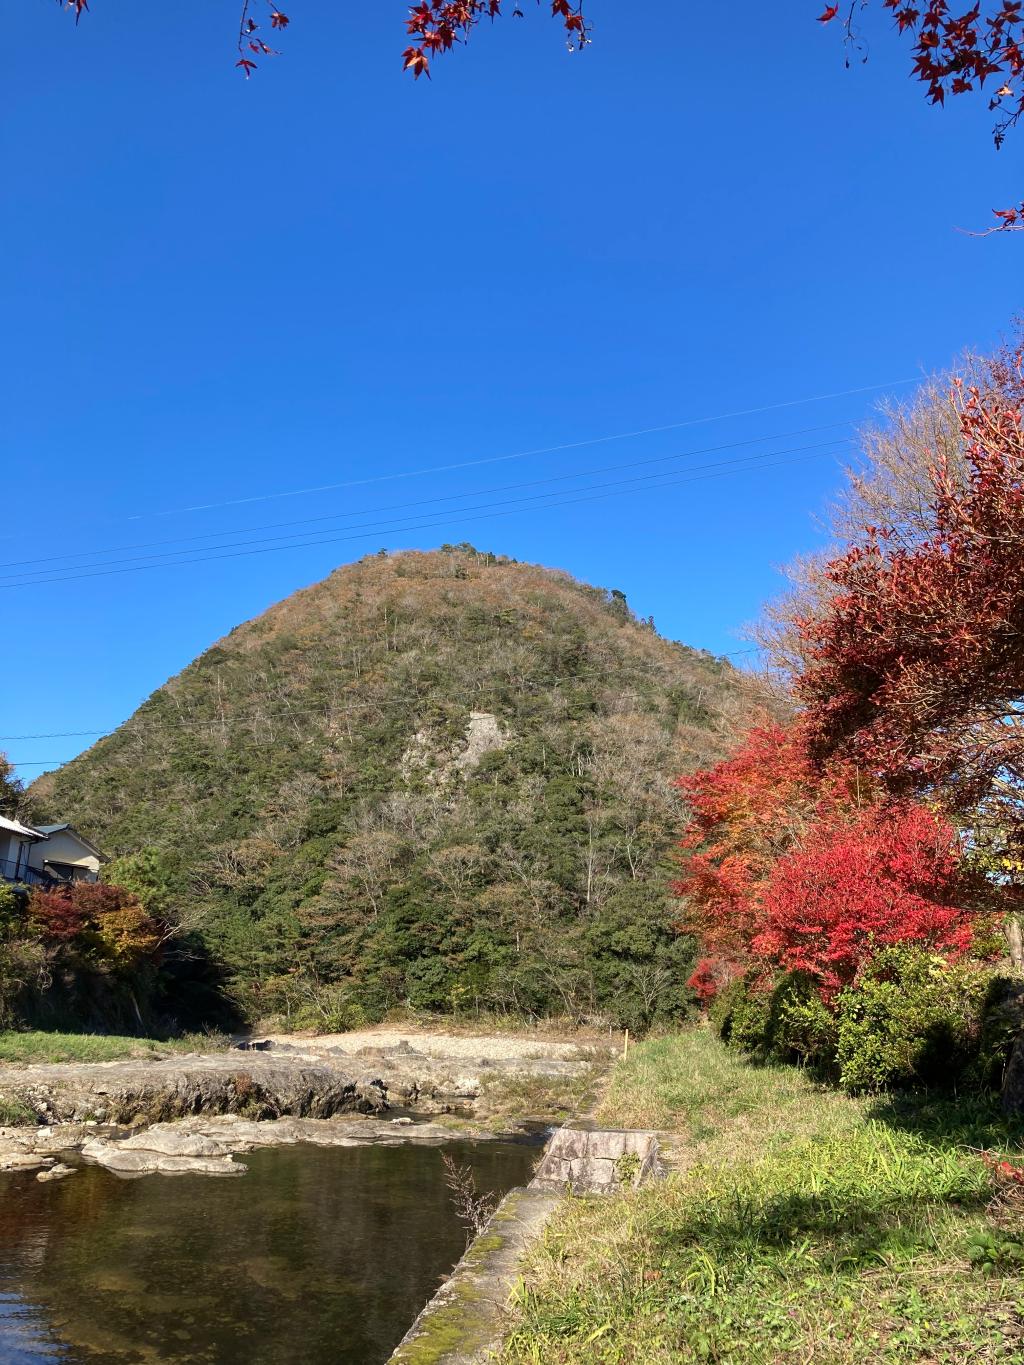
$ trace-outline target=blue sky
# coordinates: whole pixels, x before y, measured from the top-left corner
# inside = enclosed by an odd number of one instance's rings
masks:
[[[400,73],[404,7],[399,0],[294,0],[283,52],[247,83],[232,69],[236,0],[189,7],[96,0],[80,25],[47,0],[23,0],[5,16],[3,328],[0,361],[5,502],[0,589],[7,624],[0,732],[13,736],[112,728],[165,679],[237,623],[363,552],[463,539],[618,589],[665,634],[718,652],[742,648],[737,632],[779,584],[774,567],[816,543],[814,516],[838,481],[838,447],[889,384],[947,364],[962,347],[993,345],[1018,309],[1019,237],[976,239],[957,232],[1021,197],[1017,147],[994,153],[983,104],[929,110],[908,74],[909,54],[881,19],[868,17],[869,63],[845,71],[839,32],[813,22],[822,4],[755,5],[710,6],[590,0],[594,46],[572,56],[542,7],[484,30],[418,85]],[[268,525],[320,517],[328,543],[132,572],[68,578],[89,564],[161,552],[117,549],[186,537],[195,550],[291,533]],[[601,497],[545,508],[538,493],[702,466],[759,452],[767,468],[735,466],[689,482],[605,487]],[[0,740],[27,779],[90,743],[85,737]],[[577,443],[869,386],[869,392],[592,445]],[[64,581],[24,585],[22,561],[55,556]],[[425,503],[436,526],[395,529],[394,503]],[[536,501],[457,515],[450,510],[519,497]],[[665,457],[664,463],[597,475],[586,471]],[[359,540],[344,519],[385,523]],[[545,452],[494,464],[468,464],[527,451]]]

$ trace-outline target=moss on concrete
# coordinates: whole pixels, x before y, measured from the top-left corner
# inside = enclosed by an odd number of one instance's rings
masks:
[[[524,1246],[538,1235],[557,1199],[520,1188],[506,1196],[483,1232],[473,1242],[447,1282],[423,1312],[391,1358],[393,1365],[468,1365],[483,1358],[482,1354],[501,1336],[501,1311],[515,1278]]]
[[[463,1353],[482,1343],[479,1315],[470,1311],[483,1297],[480,1291],[466,1279],[454,1284],[450,1283],[440,1292],[447,1296],[444,1302],[436,1302],[419,1321],[416,1335],[402,1343],[391,1359],[396,1365],[437,1365],[446,1360],[457,1358],[455,1353]]]

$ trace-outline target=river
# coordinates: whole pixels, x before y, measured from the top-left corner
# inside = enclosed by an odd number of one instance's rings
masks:
[[[198,1362],[208,1365],[374,1365],[384,1361],[465,1248],[465,1232],[454,1213],[443,1177],[442,1150],[473,1166],[479,1188],[503,1192],[528,1180],[539,1149],[526,1143],[452,1143],[442,1149],[418,1146],[326,1148],[306,1145],[260,1149],[243,1157],[250,1173],[232,1179],[153,1175],[127,1181],[88,1165],[61,1182],[39,1183],[33,1173],[0,1175],[0,1362],[12,1365],[59,1361],[74,1365],[148,1365],[152,1362]]]

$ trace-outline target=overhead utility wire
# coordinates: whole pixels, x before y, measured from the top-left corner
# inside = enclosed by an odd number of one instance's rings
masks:
[[[822,402],[922,382],[918,375],[729,412],[551,446],[526,450],[508,454],[302,488],[278,491],[238,498],[105,519],[101,524],[115,524],[191,513],[247,504],[411,478],[522,459],[650,435]]]
[[[170,559],[195,552],[189,549],[76,565],[65,565],[50,569],[32,570],[21,573],[0,575],[0,579],[23,579],[27,581],[62,581],[59,577],[44,578],[44,574],[58,575],[91,568],[105,568],[120,564],[144,564],[148,561]],[[741,457],[734,461],[715,462],[691,468],[698,470],[717,467],[722,464],[741,464],[764,460],[772,456],[852,444],[848,438],[834,437],[826,441]],[[296,532],[274,537],[263,537],[250,541],[237,541],[197,548],[206,550],[239,549],[256,545],[272,545],[282,541],[294,542],[289,548],[302,548],[302,537],[317,535],[318,531]],[[444,514],[461,515],[466,512],[490,509],[494,507],[534,502],[559,496],[557,490],[522,497],[447,509]],[[653,474],[598,484],[583,485],[581,489],[564,491],[576,492],[617,487],[665,478],[674,471],[660,471]],[[373,530],[383,527],[401,529],[398,523],[414,519],[411,514],[407,517],[383,521],[355,523],[355,528]],[[660,462],[682,456],[662,457],[657,461],[643,461],[636,464]],[[536,482],[562,481],[569,476],[558,476],[554,479]],[[625,468],[636,467],[631,463],[620,467]]]
[[[183,566],[290,550],[305,549],[386,535],[397,535],[427,529],[472,523],[516,514],[522,503],[535,501],[543,497],[560,499],[546,503],[533,510],[541,511],[692,482],[707,478],[722,477],[721,473],[689,475],[682,478],[668,478],[666,470],[657,474],[591,486],[615,490],[568,498],[552,493],[456,509],[439,520],[403,525],[384,522],[358,524],[365,528],[350,534],[291,543],[284,545],[260,543],[259,548],[231,548],[225,553],[208,554],[169,563],[132,562],[126,567],[88,568],[87,572],[61,573],[55,572],[49,577],[23,575],[20,581],[0,583],[0,589],[13,589]],[[753,472],[759,469],[771,469],[820,457],[823,447],[850,443],[836,439],[813,446],[793,448],[798,450],[811,449],[817,453],[788,460],[769,461],[768,457],[786,452],[767,452],[759,456],[746,456],[732,461],[714,462],[696,469],[719,469],[723,466],[746,465],[746,470],[727,470],[723,472]],[[462,514],[492,507],[507,508],[511,502],[517,504],[512,510],[492,511],[473,516]],[[665,481],[645,488],[623,486],[647,482],[653,478]]]
[[[67,560],[131,550],[158,549],[166,545],[187,544],[219,537],[322,523],[377,512],[387,512],[427,506],[473,496],[533,487],[627,469],[744,447],[849,426],[845,420],[665,455],[582,470],[567,474],[486,487],[469,491],[318,516],[208,532],[191,536],[91,549],[25,560],[0,562],[0,568],[27,568],[35,564],[57,564]],[[64,564],[66,570],[102,566]],[[7,578],[24,576],[11,573]],[[189,553],[184,549],[173,553]]]

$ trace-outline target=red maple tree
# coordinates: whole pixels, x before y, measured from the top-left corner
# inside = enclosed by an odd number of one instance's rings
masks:
[[[1012,846],[1024,852],[1024,526],[1024,365],[1020,351],[997,356],[984,387],[958,385],[955,391],[964,465],[955,472],[939,453],[930,471],[931,533],[909,537],[891,527],[866,528],[864,538],[831,563],[827,574],[835,590],[824,613],[800,622],[806,658],[796,683],[812,754],[821,765],[840,755],[880,774],[893,791],[939,791],[950,808],[978,813],[983,822],[1001,825]]]
[[[768,983],[778,971],[805,971],[815,980],[826,1003],[855,977],[879,949],[897,943],[919,943],[946,957],[957,958],[971,947],[991,898],[991,885],[966,855],[959,836],[948,820],[910,800],[889,801],[877,783],[845,762],[819,772],[809,756],[802,726],[766,722],[751,730],[728,759],[676,783],[691,813],[680,844],[681,870],[673,888],[684,904],[678,927],[696,937],[703,953],[688,983],[702,1001],[709,1001],[729,980],[745,974]]]
[[[797,841],[813,804],[816,778],[797,735],[780,724],[768,720],[752,728],[730,756],[712,767],[678,779],[676,785],[689,810],[689,822],[681,839],[682,864],[673,889],[687,904],[680,927],[696,936],[708,958],[726,967],[740,969],[750,958],[750,943],[760,927],[760,895],[779,856]]]
[[[761,896],[759,929],[750,944],[753,956],[776,970],[807,972],[817,983],[826,1002],[855,981],[860,971],[881,948],[896,944],[919,944],[952,961],[971,949],[980,923],[972,908],[984,887],[966,863],[957,833],[946,820],[915,803],[872,805],[852,818],[820,820],[810,826],[802,843],[779,859]]]
[[[148,914],[138,898],[124,887],[111,884],[77,881],[51,889],[34,888],[28,902],[28,916],[44,944],[76,959],[81,958],[129,969],[145,961],[156,961],[166,935],[166,926]]]

